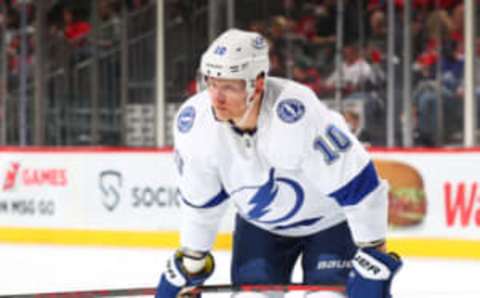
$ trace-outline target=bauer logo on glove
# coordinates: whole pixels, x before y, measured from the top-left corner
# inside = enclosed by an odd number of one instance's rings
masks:
[[[394,276],[402,266],[402,262],[398,256],[392,253],[386,254],[373,248],[367,248],[363,249],[359,249],[352,261],[352,269],[347,282],[347,293],[349,298],[391,298],[390,288]]]
[[[368,254],[362,253],[358,253],[354,258],[353,266],[360,274],[366,278],[370,279],[379,280],[384,280],[389,278],[391,274],[387,266],[381,263]]]

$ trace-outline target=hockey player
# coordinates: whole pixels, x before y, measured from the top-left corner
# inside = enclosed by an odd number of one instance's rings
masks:
[[[201,60],[201,70],[208,88],[188,99],[179,110],[175,124],[175,146],[179,185],[182,201],[181,247],[168,261],[159,283],[156,297],[173,298],[185,287],[201,284],[214,272],[214,259],[211,251],[219,223],[229,203],[233,203],[237,211],[233,241],[231,276],[232,284],[289,284],[295,262],[301,256],[304,284],[345,284],[348,291],[345,295],[333,292],[317,292],[305,293],[309,297],[389,298],[391,281],[401,264],[399,260],[385,253],[385,241],[387,222],[387,184],[379,179],[373,164],[364,148],[350,132],[342,117],[322,104],[310,89],[292,81],[268,76],[269,65],[268,46],[264,38],[256,33],[232,29],[219,36],[204,53]],[[281,297],[281,293],[248,293],[249,297]]]

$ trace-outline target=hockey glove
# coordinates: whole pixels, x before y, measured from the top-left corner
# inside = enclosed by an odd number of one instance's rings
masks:
[[[156,298],[175,298],[182,289],[182,288],[200,285],[213,274],[215,265],[213,256],[209,252],[203,253],[190,251],[181,249],[176,251],[174,255],[168,259],[165,271],[162,274],[156,293]],[[198,263],[203,264],[199,271],[193,273],[191,268],[190,272],[186,269],[198,266]]]
[[[348,296],[350,298],[392,298],[390,291],[392,279],[402,265],[400,258],[395,254],[386,254],[374,248],[365,248],[363,249],[359,249],[352,261],[352,270],[349,276],[346,287]]]

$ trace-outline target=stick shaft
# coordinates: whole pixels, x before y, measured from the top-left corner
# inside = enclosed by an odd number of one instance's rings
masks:
[[[323,291],[344,292],[345,290],[343,286],[331,285],[315,285],[293,284],[275,284],[241,285],[220,284],[216,285],[207,285],[190,288],[185,289],[182,293],[183,297],[194,296],[203,293],[248,292],[258,292],[275,291],[279,292],[300,291]],[[133,296],[142,296],[147,295],[151,296],[155,295],[156,288],[130,288],[128,289],[117,289],[95,290],[60,292],[42,293],[20,294],[4,295],[0,295],[0,298],[83,298],[106,297]]]
[[[183,294],[192,295],[203,293],[236,292],[259,292],[274,291],[278,292],[301,291],[321,291],[344,292],[346,287],[339,285],[316,285],[294,284],[275,284],[241,285],[231,285],[225,284],[223,285],[209,285],[194,287],[186,290]]]
[[[77,291],[61,292],[42,293],[22,294],[4,295],[0,295],[0,298],[82,298],[105,297],[132,296],[154,295],[156,288],[130,288],[128,289],[118,289],[96,290]]]

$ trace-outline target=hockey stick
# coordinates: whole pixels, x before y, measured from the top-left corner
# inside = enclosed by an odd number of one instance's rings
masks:
[[[180,293],[179,297],[195,297],[201,293],[221,293],[244,292],[258,292],[275,291],[279,292],[298,291],[323,291],[344,292],[344,286],[328,285],[315,285],[293,284],[269,284],[247,285],[240,285],[220,284],[218,285],[208,285],[186,288]],[[156,288],[132,288],[128,289],[89,290],[81,291],[58,292],[44,293],[20,294],[4,295],[0,295],[0,298],[86,298],[132,296],[151,296],[155,295]]]
[[[200,286],[196,287],[186,288],[181,292],[179,296],[183,298],[192,297],[196,297],[196,295],[203,293],[222,293],[229,292],[227,293],[240,292],[263,292],[272,291],[279,292],[302,291],[325,291],[338,292],[345,293],[345,287],[341,285],[314,285],[298,284],[292,283],[294,284],[262,284],[254,285],[256,284],[246,285],[232,285],[228,284],[218,285],[208,285]]]
[[[0,298],[82,298],[105,297],[132,296],[140,296],[147,295],[151,296],[155,295],[156,288],[131,288],[129,289],[120,289],[98,290],[71,291],[67,292],[36,293],[28,294],[20,294],[4,295],[0,295]]]

